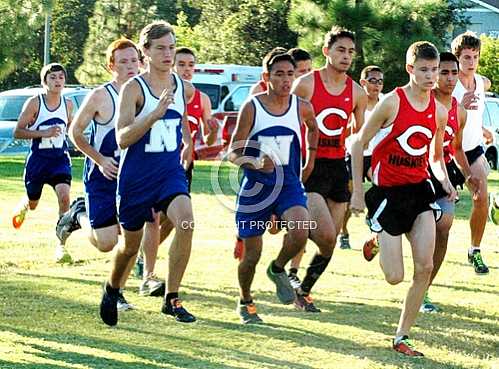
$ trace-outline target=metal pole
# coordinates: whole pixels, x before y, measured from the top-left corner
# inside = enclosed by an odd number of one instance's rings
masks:
[[[51,17],[49,12],[47,12],[45,22],[44,46],[44,65],[46,65],[50,63],[50,21]]]

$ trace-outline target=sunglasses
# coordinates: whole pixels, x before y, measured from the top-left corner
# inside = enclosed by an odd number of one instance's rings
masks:
[[[373,77],[368,79],[367,78],[368,83],[373,84],[383,85],[384,81],[382,78],[378,79],[377,79]]]

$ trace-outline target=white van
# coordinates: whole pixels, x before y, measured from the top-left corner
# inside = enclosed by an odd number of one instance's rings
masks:
[[[230,113],[237,112],[249,94],[250,87],[261,79],[262,67],[227,64],[197,64],[192,82],[196,87],[208,95],[211,101],[213,113],[216,118],[221,120]]]

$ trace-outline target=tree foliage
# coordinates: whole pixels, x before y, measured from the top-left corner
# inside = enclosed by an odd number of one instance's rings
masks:
[[[0,38],[2,42],[0,49],[0,90],[31,84],[39,79],[39,71],[41,67],[40,55],[43,45],[40,41],[44,19],[44,5],[41,1],[33,0],[28,0],[21,2],[14,0],[0,0]]]
[[[320,51],[325,33],[335,24],[348,28],[356,32],[357,40],[357,56],[351,72],[353,77],[357,79],[361,70],[365,65],[374,64],[379,65],[385,72],[386,88],[390,89],[407,81],[407,75],[405,71],[405,51],[411,43],[420,40],[427,40],[433,42],[440,50],[445,49],[447,33],[451,25],[459,24],[464,21],[455,10],[462,5],[458,2],[451,6],[447,0],[358,0],[354,1],[336,0],[297,0],[293,5],[290,17],[290,27],[299,33],[299,46],[311,51],[316,58],[315,65],[323,64],[323,58]]]
[[[499,39],[486,36],[482,35],[480,38],[482,43],[481,45],[480,62],[478,72],[483,75],[490,79],[492,83],[491,90],[499,94]]]

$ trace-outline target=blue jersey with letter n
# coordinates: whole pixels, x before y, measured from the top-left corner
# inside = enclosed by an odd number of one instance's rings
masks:
[[[170,104],[164,116],[153,124],[151,128],[135,143],[124,149],[121,153],[118,180],[118,191],[120,195],[124,192],[142,193],[144,197],[148,197],[147,188],[154,192],[157,188],[156,184],[168,181],[171,175],[183,170],[181,164],[180,155],[182,136],[182,120],[185,109],[184,86],[177,74],[172,73],[176,86],[174,94],[174,102]],[[157,106],[159,98],[153,94],[149,86],[142,76],[137,76],[133,79],[138,82],[144,97],[144,104],[134,119],[139,120],[150,114]]]
[[[112,102],[113,112],[110,119],[106,122],[99,122],[94,119],[91,123],[91,130],[90,143],[94,149],[105,157],[113,157],[118,163],[120,156],[115,134],[115,129],[117,113],[118,93],[115,89],[112,83],[107,83],[102,87],[108,92]],[[84,182],[86,187],[92,187],[108,189],[113,193],[116,189],[116,180],[110,180],[105,178],[95,163],[88,157],[86,157],[84,169]]]
[[[251,101],[255,109],[254,122],[248,138],[248,143],[244,150],[244,155],[251,156],[260,159],[265,155],[272,158],[276,167],[272,173],[265,173],[259,170],[247,169],[244,170],[244,176],[247,180],[259,182],[265,185],[289,185],[301,183],[301,128],[299,106],[299,98],[294,95],[290,95],[288,109],[282,115],[276,115],[269,112],[265,107],[260,100],[259,95],[252,97]]]
[[[66,138],[66,134],[68,122],[68,114],[65,100],[61,95],[58,107],[54,110],[50,110],[47,106],[45,101],[44,94],[38,95],[39,103],[39,109],[37,117],[34,123],[28,128],[31,130],[41,131],[49,129],[54,126],[59,126],[61,129],[61,133],[56,137],[45,137],[32,139],[32,142],[30,150],[30,156],[32,155],[44,157],[59,157],[67,155],[68,149]]]

